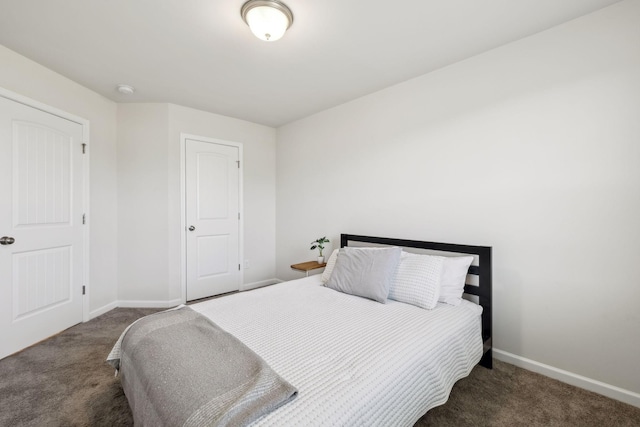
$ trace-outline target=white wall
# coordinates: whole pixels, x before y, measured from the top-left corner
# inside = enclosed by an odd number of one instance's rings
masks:
[[[256,282],[271,281],[275,278],[275,129],[232,118],[170,104],[118,104],[118,193],[119,245],[118,249],[119,269],[119,298],[122,305],[171,305],[181,298],[180,263],[180,211],[180,132],[243,143],[244,156],[244,258],[250,260],[251,268],[244,270],[244,283],[249,285]]]
[[[171,300],[172,288],[177,285],[170,281],[168,275],[168,192],[168,104],[118,104],[118,243],[118,298],[130,305],[136,305],[132,301],[160,302],[152,305],[163,305],[163,302]]]
[[[90,247],[90,275],[89,310],[93,313],[114,302],[117,297],[117,242],[115,236],[117,232],[116,159],[116,104],[92,91],[0,45],[0,86],[11,91],[86,119],[90,122]]]
[[[279,128],[277,135],[277,275],[282,279],[300,277],[287,266],[316,256],[308,251],[308,242],[326,233],[338,247],[340,232],[494,246],[494,346],[504,351],[640,394],[638,366],[640,320],[637,263],[640,258],[640,72],[640,1],[626,1],[544,32]]]

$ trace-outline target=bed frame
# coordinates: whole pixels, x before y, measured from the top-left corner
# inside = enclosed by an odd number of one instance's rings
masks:
[[[479,300],[479,305],[483,306],[482,320],[483,356],[479,364],[492,370],[492,247],[476,246],[420,241],[386,238],[346,234],[341,234],[341,247],[347,247],[349,242],[359,242],[411,248],[415,248],[460,254],[478,255],[478,265],[470,266],[468,274],[478,276],[478,286],[465,284],[465,293],[477,296]]]

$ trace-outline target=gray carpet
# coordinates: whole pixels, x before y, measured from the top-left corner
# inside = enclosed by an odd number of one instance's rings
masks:
[[[114,342],[127,325],[139,317],[157,311],[153,309],[115,309],[89,322],[75,326],[56,336],[0,361],[0,426],[129,426],[133,424],[128,404],[113,370],[104,361]],[[476,367],[469,376],[456,384],[447,403],[432,410],[417,422],[417,426],[640,426],[640,409],[559,382],[497,361],[493,370]]]

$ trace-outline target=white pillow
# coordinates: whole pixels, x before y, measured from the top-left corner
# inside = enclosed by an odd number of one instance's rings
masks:
[[[322,274],[322,279],[321,277],[322,282],[326,284],[329,279],[334,268],[339,251],[339,249],[334,249],[334,250],[327,261],[326,265]]]
[[[443,262],[440,277],[439,296],[437,301],[456,306],[461,303],[468,270],[474,258],[473,256],[468,256],[448,257],[432,255],[411,253],[403,251],[401,255],[401,259],[420,257],[433,258],[442,258]]]
[[[441,274],[444,261],[444,257],[439,256],[421,255],[412,254],[406,255],[404,251],[394,280],[390,289],[388,298],[416,306],[425,309],[433,309],[437,305],[440,294],[440,288]]]
[[[473,256],[462,256],[460,257],[445,257],[441,277],[439,301],[456,306],[461,303],[468,270],[474,258]]]

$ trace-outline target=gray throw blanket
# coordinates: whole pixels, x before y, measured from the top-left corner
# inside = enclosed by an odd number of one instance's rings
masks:
[[[298,391],[269,367],[264,360],[236,338],[187,306],[178,309],[154,314],[141,319],[130,326],[116,344],[107,361],[120,370],[122,385],[133,413],[135,424],[141,426],[245,426],[293,399]]]

